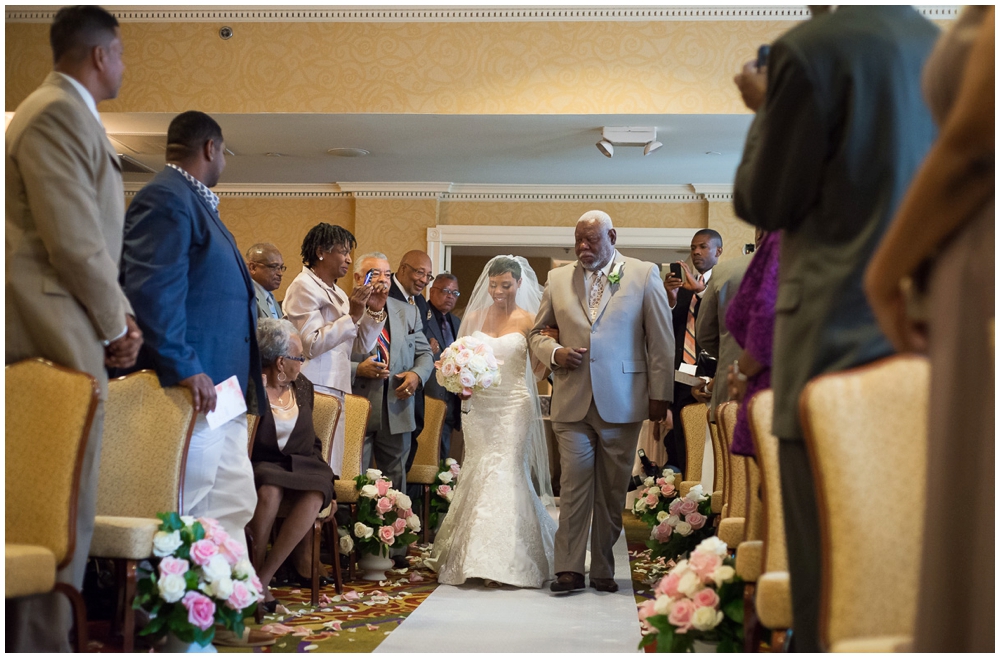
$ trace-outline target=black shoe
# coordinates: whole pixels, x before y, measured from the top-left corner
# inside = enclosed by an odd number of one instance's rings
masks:
[[[584,577],[582,574],[571,572],[560,572],[557,579],[550,586],[551,592],[568,592],[577,590],[581,590],[585,588]]]
[[[287,582],[289,586],[295,586],[312,589],[312,580],[311,576],[304,576],[300,574],[295,569],[291,569]],[[335,580],[326,576],[321,575],[318,580],[318,584],[321,589],[335,584]]]
[[[591,577],[590,582],[591,587],[599,591],[606,592],[616,592],[619,590],[619,586],[613,578],[597,578]]]
[[[278,603],[278,599],[274,599],[270,601],[263,601],[259,603],[262,610],[267,614],[275,614]]]

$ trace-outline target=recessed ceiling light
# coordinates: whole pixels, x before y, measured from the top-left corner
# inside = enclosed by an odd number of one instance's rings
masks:
[[[327,151],[328,154],[340,157],[362,157],[370,155],[370,151],[359,148],[352,148],[347,147],[343,148],[332,148]]]
[[[721,152],[712,151],[708,151],[704,153],[707,155],[722,155]]]

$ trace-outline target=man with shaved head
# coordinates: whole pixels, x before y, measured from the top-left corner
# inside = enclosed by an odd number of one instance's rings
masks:
[[[272,293],[280,287],[283,272],[287,269],[283,262],[282,256],[275,245],[268,243],[257,243],[249,248],[246,253],[247,266],[254,284],[258,318],[272,317],[279,320],[283,315],[279,304]]]
[[[561,462],[561,497],[559,527],[555,541],[555,580],[550,587],[553,592],[566,592],[584,588],[584,566],[589,532],[591,544],[590,586],[602,592],[617,592],[613,548],[621,533],[624,501],[642,421],[664,421],[673,395],[674,340],[667,297],[655,265],[620,255],[615,248],[616,233],[610,217],[602,211],[588,211],[578,221],[575,233],[576,264],[552,269],[528,343],[535,358],[552,367],[554,380],[550,415],[557,438]],[[558,341],[543,333],[547,327],[558,327]]]

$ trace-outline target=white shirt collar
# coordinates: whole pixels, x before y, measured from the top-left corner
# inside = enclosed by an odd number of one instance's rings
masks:
[[[88,89],[73,77],[58,71],[54,71],[59,75],[70,83],[82,97],[87,107],[92,113],[99,123],[102,123],[94,98]]]
[[[393,280],[395,284],[399,289],[406,299],[408,301],[412,300],[413,296],[409,294],[399,281],[395,274],[393,276]]]
[[[701,275],[704,284],[706,284],[706,288],[701,291],[702,292],[697,293],[698,297],[702,298],[707,290],[707,285],[712,275],[714,268],[712,268]]]
[[[614,265],[616,261],[620,259],[620,254],[615,250],[611,258],[606,264],[606,265],[599,270],[593,271],[587,271],[592,279],[598,272],[606,277],[610,274],[611,270]]]

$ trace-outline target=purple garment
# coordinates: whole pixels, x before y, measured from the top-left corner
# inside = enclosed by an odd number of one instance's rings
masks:
[[[753,377],[748,378],[744,400],[738,410],[732,445],[732,453],[747,456],[755,456],[747,415],[748,401],[758,392],[770,388],[771,361],[775,321],[775,308],[778,291],[780,232],[772,232],[766,236],[750,263],[737,293],[729,305],[725,319],[727,328],[737,343],[765,368]]]

